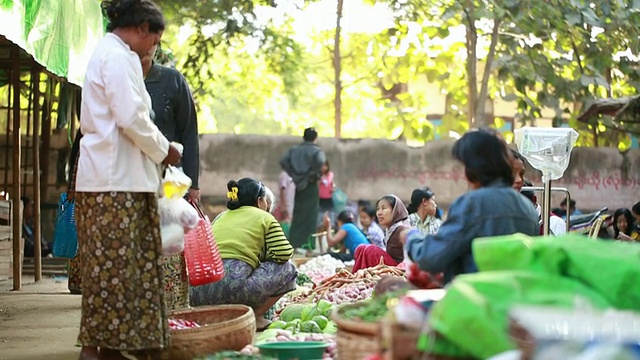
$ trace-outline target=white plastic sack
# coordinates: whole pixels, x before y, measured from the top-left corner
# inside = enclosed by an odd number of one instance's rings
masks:
[[[184,236],[185,232],[183,227],[177,224],[170,224],[161,227],[161,234],[163,253],[165,255],[171,255],[179,253],[184,251]]]
[[[159,211],[161,226],[171,225],[176,224],[185,229],[192,229],[196,227],[200,218],[196,209],[183,198],[169,198],[165,197],[158,200]]]

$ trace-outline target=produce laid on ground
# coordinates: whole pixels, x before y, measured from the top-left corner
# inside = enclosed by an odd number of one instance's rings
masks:
[[[296,302],[326,300],[336,305],[346,303],[352,303],[370,298],[378,281],[387,276],[393,277],[404,278],[404,271],[395,267],[390,267],[382,263],[374,267],[360,270],[355,273],[342,269],[332,276],[326,279],[319,284],[304,298],[291,299],[291,302]]]
[[[405,294],[408,290],[406,288],[394,291],[388,292],[364,301],[359,302],[348,307],[340,308],[338,311],[338,316],[345,319],[372,323],[382,320],[389,312],[399,302],[399,298]]]
[[[269,325],[268,329],[288,330],[294,334],[301,332],[304,333],[316,333],[335,334],[337,330],[334,322],[329,319],[334,308],[330,302],[322,300],[317,303],[297,304],[292,304],[285,307],[281,312],[278,320]]]
[[[335,274],[337,269],[341,269],[345,268],[345,263],[328,255],[323,255],[311,259],[297,268],[299,272],[309,277],[314,284],[318,284],[325,279]]]

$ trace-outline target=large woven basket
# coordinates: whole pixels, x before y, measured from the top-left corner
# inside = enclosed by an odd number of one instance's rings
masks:
[[[220,351],[229,350],[238,351],[253,341],[256,330],[255,316],[252,308],[242,305],[221,305],[200,307],[182,310],[172,311],[170,317],[173,318],[194,321],[199,324],[199,328],[176,330],[170,330],[171,340],[171,347],[163,353],[163,359],[178,360],[191,360],[196,357],[213,354]]]
[[[381,349],[378,336],[354,333],[338,328],[336,339],[338,356],[340,360],[361,360],[371,355],[380,353]]]
[[[361,306],[361,304],[356,303],[352,304],[342,305],[333,312],[331,318],[337,324],[338,329],[345,330],[352,333],[365,335],[376,336],[381,332],[381,324],[378,322],[373,322],[375,323],[345,319],[342,315],[343,312],[351,308],[355,308]]]

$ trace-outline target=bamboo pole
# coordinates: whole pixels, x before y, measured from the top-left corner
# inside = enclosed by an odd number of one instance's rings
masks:
[[[20,131],[21,127],[20,108],[20,64],[19,59],[20,55],[18,46],[11,47],[11,56],[13,63],[11,75],[13,90],[13,152],[13,167],[12,171],[13,181],[13,192],[11,197],[12,201],[13,218],[12,222],[13,232],[13,290],[17,291],[21,289],[22,280],[21,243],[22,218],[20,202],[21,202],[21,196],[20,192],[21,188],[21,136]]]
[[[40,68],[36,66],[33,70],[31,78],[33,85],[33,136],[32,140],[33,172],[34,205],[33,213],[35,221],[34,226],[35,252],[34,250],[35,278],[36,282],[40,281],[42,277],[41,225],[41,200],[40,177],[40,138],[39,134],[40,126],[40,76],[41,72]]]

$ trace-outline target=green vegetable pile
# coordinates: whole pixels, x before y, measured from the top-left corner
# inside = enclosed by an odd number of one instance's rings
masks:
[[[333,306],[329,301],[321,300],[316,304],[292,304],[284,308],[280,315],[280,320],[276,321],[269,325],[268,329],[276,329],[289,330],[294,334],[299,332],[306,333],[315,333],[334,334],[338,331],[335,323],[329,319],[333,310]]]
[[[376,322],[384,318],[392,307],[396,304],[399,297],[405,294],[407,290],[403,289],[397,291],[385,293],[367,300],[343,307],[339,311],[339,313],[342,318],[367,322]]]
[[[311,278],[307,275],[303,273],[299,272],[296,280],[296,284],[299,286],[304,286],[309,284],[313,284],[313,282]]]

